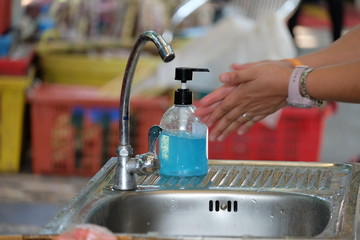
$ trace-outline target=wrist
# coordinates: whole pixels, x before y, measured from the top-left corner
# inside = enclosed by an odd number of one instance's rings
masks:
[[[272,92],[278,96],[280,96],[284,98],[284,100],[286,100],[288,96],[288,90],[289,80],[293,69],[285,66],[282,64],[276,64],[272,66],[271,67],[271,72],[269,72],[273,78],[270,78],[272,83]]]
[[[289,58],[287,59],[281,60],[287,64],[287,66],[288,66],[292,68],[296,68],[298,66],[304,66],[304,65],[299,59],[295,58]]]

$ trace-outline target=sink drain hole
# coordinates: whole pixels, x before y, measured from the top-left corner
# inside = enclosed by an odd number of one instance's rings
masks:
[[[218,212],[220,208],[220,203],[221,202],[217,201],[215,203],[215,211]]]
[[[237,212],[238,210],[238,205],[237,201],[229,201],[221,203],[219,200],[213,201],[214,200],[210,200],[209,203],[209,211],[211,212],[215,211],[218,212],[221,210],[225,211],[226,210],[229,212]]]

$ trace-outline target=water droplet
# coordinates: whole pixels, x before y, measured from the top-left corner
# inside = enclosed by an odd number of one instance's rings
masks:
[[[254,199],[251,200],[252,202],[255,206],[255,210],[258,211],[259,210],[259,206],[257,201]]]

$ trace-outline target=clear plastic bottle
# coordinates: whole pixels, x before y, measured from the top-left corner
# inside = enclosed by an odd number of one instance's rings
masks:
[[[197,71],[209,71],[208,69],[188,68],[176,68],[176,74],[175,79],[182,81],[182,86],[175,93],[174,105],[166,111],[161,120],[160,125],[162,129],[159,139],[159,148],[160,170],[161,175],[182,177],[201,176],[207,174],[208,169],[207,146],[207,138],[208,130],[206,125],[200,122],[200,121],[194,114],[195,108],[192,104],[192,92],[186,88],[186,81],[192,80],[192,72]]]

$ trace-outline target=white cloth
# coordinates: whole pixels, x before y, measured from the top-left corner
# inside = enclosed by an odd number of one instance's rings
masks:
[[[175,59],[169,63],[164,63],[160,65],[155,75],[146,80],[143,85],[133,91],[138,92],[149,87],[162,88],[174,88],[181,85],[178,81],[174,81],[175,67],[201,67],[210,69],[210,73],[194,73],[193,81],[188,81],[188,87],[195,91],[208,93],[221,86],[217,76],[224,72],[229,71],[231,63],[238,63],[240,64],[268,59],[276,60],[286,58],[292,58],[296,56],[296,49],[290,34],[283,20],[278,18],[275,14],[267,17],[266,21],[256,22],[241,15],[237,14],[223,18],[204,35],[195,39],[181,49],[175,52]],[[271,116],[269,122],[265,119],[264,123],[270,127],[276,127],[276,121],[273,120],[278,118],[278,116]]]

